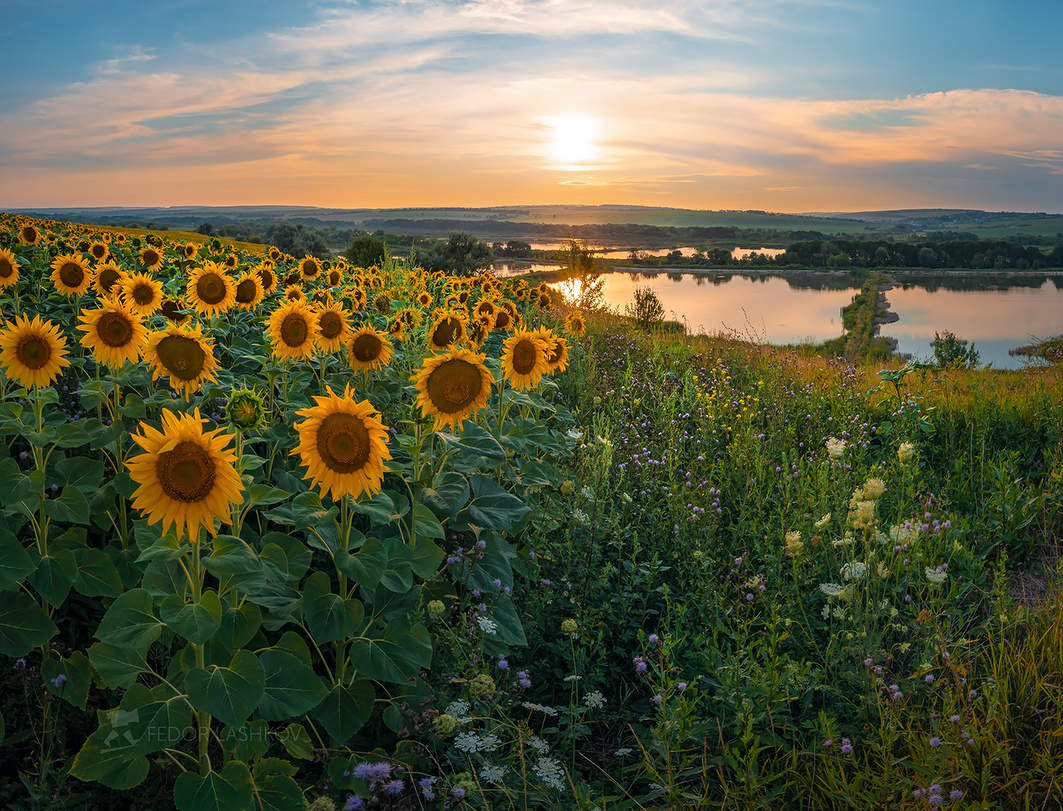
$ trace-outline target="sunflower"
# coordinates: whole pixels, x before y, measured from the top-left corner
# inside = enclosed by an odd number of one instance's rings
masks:
[[[582,337],[586,331],[586,322],[582,314],[577,311],[571,311],[565,320],[565,329],[576,338]]]
[[[118,286],[124,275],[122,269],[112,262],[107,261],[97,264],[93,285],[101,297],[109,297],[119,292],[120,287]]]
[[[503,305],[498,307],[495,314],[494,329],[501,331],[509,331],[517,326],[517,321],[515,309],[510,302],[504,302]],[[503,306],[510,303],[510,307]]]
[[[367,296],[364,289],[357,287],[350,291],[350,297],[354,305],[356,311],[360,311],[365,308],[367,301]]]
[[[549,373],[566,371],[568,363],[568,344],[565,338],[555,335],[548,328],[540,327],[537,332],[547,346],[547,361]]]
[[[235,287],[232,281],[217,264],[208,261],[201,267],[194,270],[189,277],[187,285],[187,295],[196,310],[202,314],[212,316],[225,312],[232,306],[235,300]]]
[[[321,271],[321,264],[317,259],[306,254],[303,259],[299,261],[299,271],[304,279],[312,279],[317,277]]]
[[[20,227],[19,234],[19,240],[22,244],[30,246],[35,246],[39,244],[42,238],[40,232],[35,226],[26,224]]]
[[[275,262],[279,261],[284,254],[276,247],[270,247],[268,253],[269,259]]]
[[[337,287],[341,285],[343,281],[343,271],[337,267],[333,267],[328,273],[328,284],[332,287]]]
[[[267,294],[273,291],[277,285],[277,278],[273,268],[268,266],[264,262],[256,269],[261,283],[263,294]]]
[[[120,245],[124,244],[126,241],[126,235],[123,233],[116,233],[112,238],[113,242]],[[105,238],[109,235],[105,235]]]
[[[162,283],[147,274],[141,273],[124,276],[120,283],[120,288],[122,299],[129,308],[143,316],[149,316],[155,312],[162,306],[163,298],[163,292]]]
[[[301,301],[305,300],[305,295],[299,284],[288,284],[285,289],[284,296],[287,301]]]
[[[75,297],[84,294],[87,290],[92,280],[91,273],[84,259],[73,254],[64,254],[57,257],[51,264],[52,272],[50,276],[58,291],[67,296]]]
[[[223,264],[226,269],[232,269],[236,268],[238,264],[238,260],[236,256],[232,254],[230,254],[225,257]]]
[[[391,298],[388,293],[382,291],[374,296],[373,301],[373,306],[379,313],[384,314],[390,313],[391,303]]]
[[[87,249],[88,252],[97,262],[101,262],[107,259],[109,255],[109,247],[105,242],[98,240],[91,242]]]
[[[347,343],[348,351],[348,358],[351,368],[356,371],[377,369],[387,365],[392,357],[393,348],[387,337],[377,332],[370,327],[366,326],[352,334]]]
[[[194,243],[188,242],[178,248],[178,252],[186,259],[190,259],[194,257],[198,250],[198,246]]]
[[[300,301],[289,301],[276,309],[269,317],[267,332],[272,343],[274,355],[286,359],[300,359],[309,357],[314,351],[314,334],[315,314]]]
[[[139,252],[139,260],[146,270],[153,270],[162,265],[163,257],[161,250],[155,247],[149,245]]]
[[[168,320],[173,323],[178,325],[182,324],[190,318],[189,314],[182,309],[181,303],[174,299],[170,298],[165,298],[162,303],[160,309],[160,313]]]
[[[236,281],[235,292],[235,301],[238,308],[244,310],[253,310],[262,301],[264,294],[260,276],[253,272],[246,272]]]
[[[13,285],[18,282],[20,276],[19,272],[20,266],[15,256],[11,251],[4,249],[0,249],[0,289]]]
[[[142,356],[151,364],[154,380],[168,375],[170,388],[183,391],[187,396],[195,393],[207,382],[218,382],[214,372],[217,368],[211,343],[196,326],[184,328],[174,325],[152,333],[148,337]]]
[[[496,317],[497,311],[496,307],[490,300],[484,299],[477,303],[473,311],[475,317],[484,320],[488,323],[493,324]]]
[[[417,297],[417,301],[421,307],[427,308],[431,306],[433,302],[433,298],[431,294],[426,291],[422,291]]]
[[[79,329],[86,333],[81,342],[83,346],[92,349],[98,362],[116,370],[127,362],[136,363],[147,334],[140,314],[115,300],[106,300],[100,308],[84,311],[80,317]]]
[[[435,416],[435,429],[457,426],[487,404],[491,386],[491,373],[484,364],[484,356],[459,348],[451,348],[448,352],[431,356],[426,359],[420,370],[411,377],[418,391],[417,403],[423,416]]]
[[[477,348],[481,347],[486,339],[488,334],[488,330],[486,324],[481,320],[476,320],[469,324],[467,332],[467,337],[470,344]]]
[[[356,499],[364,493],[372,495],[380,491],[384,472],[384,462],[392,457],[387,447],[388,429],[381,421],[378,413],[367,399],[355,403],[349,384],[341,397],[327,387],[327,396],[315,396],[316,406],[299,410],[297,414],[305,419],[294,426],[299,434],[299,444],[290,454],[299,455],[301,464],[308,469],[303,478],[311,480],[311,486],[319,486],[322,496],[328,491],[335,502],[349,494]]]
[[[231,506],[243,503],[243,484],[235,467],[236,453],[227,447],[234,437],[217,429],[204,432],[198,408],[192,415],[178,414],[164,409],[162,413],[162,432],[141,421],[140,432],[130,436],[145,452],[129,459],[126,463],[131,478],[138,486],[132,495],[133,506],[147,517],[149,525],[161,522],[164,534],[175,524],[178,537],[185,536],[196,543],[201,525],[213,536],[215,519],[228,524],[231,514]]]
[[[350,329],[347,318],[347,314],[341,304],[334,303],[316,312],[315,339],[320,350],[327,352],[332,352],[341,348],[350,333]]]
[[[535,387],[549,368],[548,360],[549,348],[538,333],[521,329],[507,339],[503,346],[502,362],[504,373],[514,389],[523,390]]]
[[[444,350],[452,344],[460,343],[465,338],[465,327],[463,319],[458,314],[441,311],[437,315],[428,333],[428,348],[434,350]]]
[[[65,356],[66,343],[57,326],[35,315],[31,321],[23,315],[0,331],[0,362],[7,376],[25,387],[50,385],[63,367],[71,365]]]

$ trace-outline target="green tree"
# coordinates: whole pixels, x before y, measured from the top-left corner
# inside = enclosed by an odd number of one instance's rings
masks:
[[[366,234],[353,239],[344,254],[353,266],[366,268],[375,265],[381,265],[389,255],[387,243],[383,239]]]
[[[494,255],[489,245],[468,233],[460,232],[451,232],[445,240],[433,240],[418,250],[416,256],[416,263],[428,270],[443,270],[456,275],[468,276],[473,275],[490,267],[494,260]]]

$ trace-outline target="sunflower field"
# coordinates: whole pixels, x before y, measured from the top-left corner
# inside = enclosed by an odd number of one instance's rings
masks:
[[[0,800],[9,808],[341,809],[1063,808],[1063,564],[1063,367],[1003,372],[939,369],[920,364],[863,365],[718,337],[646,332],[616,313],[572,310],[550,287],[516,279],[429,273],[393,259],[370,269],[269,248],[0,216]]]
[[[555,461],[570,452],[572,416],[555,402],[553,375],[565,372],[570,340],[549,325],[550,291],[518,281],[454,278],[396,266],[364,268],[270,251],[267,258],[229,252],[219,244],[179,244],[56,223],[9,218],[0,223],[0,282],[3,294],[0,493],[2,503],[0,653],[43,674],[43,726],[66,706],[95,709],[98,723],[75,753],[68,774],[123,792],[141,785],[155,762],[170,772],[178,808],[297,808],[304,796],[293,776],[314,751],[329,752],[328,777],[337,789],[366,784],[351,775],[349,744],[367,727],[400,732],[430,695],[420,675],[433,665],[433,641],[424,621],[463,609],[470,592],[487,593],[498,649],[525,641],[510,595],[523,529],[535,519],[541,489],[559,483]],[[566,325],[571,338],[583,333],[576,315]]]

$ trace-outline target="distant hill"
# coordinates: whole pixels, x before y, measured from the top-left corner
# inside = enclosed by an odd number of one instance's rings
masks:
[[[778,232],[819,232],[826,235],[904,238],[934,232],[961,232],[980,238],[1009,237],[1036,242],[1063,234],[1063,215],[1038,212],[994,212],[960,209],[912,209],[848,212],[781,213],[756,210],[704,210],[626,205],[577,206],[573,205],[410,208],[385,209],[268,205],[264,206],[196,206],[11,209],[17,213],[86,223],[193,230],[206,221],[217,227],[243,225],[266,229],[271,223],[288,222],[314,228],[388,230],[406,227],[408,232],[442,236],[449,230],[464,229],[484,238],[500,237],[533,239],[563,230],[556,226],[638,225],[665,228],[737,228],[744,232],[754,229]]]

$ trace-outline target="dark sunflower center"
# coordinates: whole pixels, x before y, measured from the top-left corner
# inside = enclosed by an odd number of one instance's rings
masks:
[[[206,303],[212,305],[221,302],[225,297],[225,286],[221,277],[215,273],[206,273],[197,282],[196,288],[197,296]]]
[[[290,313],[283,319],[280,329],[280,334],[282,339],[288,346],[295,347],[302,346],[307,340],[309,334],[308,325],[306,319],[303,315],[296,313]]]
[[[175,321],[183,320],[183,318],[179,304],[175,301],[171,299],[166,299],[161,306],[161,311],[164,317],[170,320]]]
[[[260,270],[260,275],[264,287],[269,288],[273,286],[274,282],[274,276],[271,270],[265,269]]]
[[[107,312],[97,321],[97,333],[100,339],[107,345],[111,347],[124,347],[129,344],[133,337],[133,325],[129,319],[120,313],[112,312]]]
[[[143,255],[143,261],[145,265],[155,265],[159,260],[159,255],[155,250],[147,249]]]
[[[363,421],[354,415],[339,413],[333,413],[326,417],[318,427],[316,438],[317,451],[327,467],[338,473],[349,473],[362,469],[368,460],[370,452],[370,438]]]
[[[236,258],[231,256],[226,258],[225,263],[226,267],[236,267]]]
[[[14,274],[14,266],[11,260],[6,257],[0,257],[0,278],[7,278]]]
[[[319,271],[319,268],[316,262],[307,261],[302,263],[301,268],[303,275],[307,277],[312,277],[317,275]]]
[[[329,275],[329,283],[331,286],[335,286],[339,285],[340,281],[340,274],[337,270],[332,270]]]
[[[456,319],[450,318],[445,318],[437,324],[432,333],[432,341],[433,345],[441,347],[446,346],[453,342],[459,329],[459,323]]]
[[[145,306],[152,303],[155,297],[154,291],[151,285],[144,283],[138,283],[133,289],[132,294],[133,300],[139,305]]]
[[[79,251],[83,252],[88,251],[90,247],[90,243],[86,240],[79,241],[77,246]]]
[[[66,262],[61,267],[59,273],[59,277],[64,284],[68,287],[73,288],[79,287],[82,283],[84,279],[84,271],[79,264],[72,262]]]
[[[378,358],[381,353],[382,346],[382,342],[376,335],[368,334],[364,334],[359,336],[354,340],[353,345],[352,352],[356,359],[364,363],[372,362]]]
[[[237,285],[236,292],[236,301],[242,303],[250,303],[254,301],[257,291],[257,287],[253,279],[245,279]]]
[[[427,385],[428,395],[434,406],[443,413],[452,413],[462,410],[472,403],[481,391],[483,383],[479,370],[467,361],[460,359],[453,359],[445,362],[435,369],[429,377]]]
[[[538,352],[536,347],[532,341],[526,339],[518,342],[513,351],[513,365],[516,372],[523,375],[531,372],[535,367],[538,356]]]
[[[562,357],[563,350],[563,346],[560,341],[554,340],[552,348],[549,357],[549,363],[552,365],[559,363]]]
[[[205,449],[196,442],[187,440],[177,444],[171,451],[160,453],[156,463],[156,473],[161,487],[165,494],[174,500],[189,503],[202,502],[212,491],[216,476],[216,466],[214,461]]]
[[[31,227],[25,227],[22,231],[22,235],[23,239],[27,242],[32,243],[36,242],[37,236],[37,232],[35,228]]]
[[[390,300],[385,296],[378,296],[375,301],[376,309],[382,313],[386,312],[390,307]]]
[[[52,355],[52,349],[50,343],[45,339],[37,335],[30,335],[23,338],[19,343],[16,349],[16,355],[21,364],[32,370],[40,369],[48,363]]]
[[[92,255],[97,259],[102,259],[106,255],[107,249],[105,245],[99,243],[92,245],[91,250]]]
[[[489,315],[492,314],[494,308],[491,304],[487,303],[481,303],[477,308],[478,313],[485,315]]]
[[[192,381],[199,377],[203,370],[206,362],[206,353],[197,341],[189,337],[177,335],[168,335],[160,341],[157,347],[158,356],[168,373],[184,381]]]
[[[109,293],[118,280],[120,275],[117,270],[108,267],[100,271],[98,277],[100,288],[105,292]]]
[[[333,339],[340,335],[342,328],[342,320],[336,312],[332,311],[326,311],[319,317],[319,328],[322,336],[328,339]]]
[[[500,310],[497,315],[496,322],[496,326],[500,329],[504,329],[510,325],[511,318],[509,314],[506,310]]]

